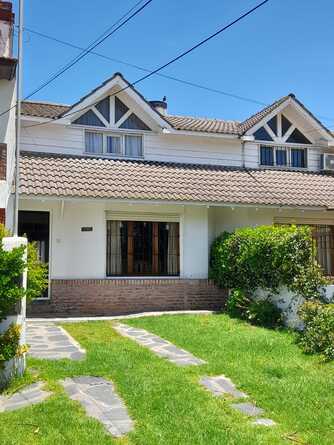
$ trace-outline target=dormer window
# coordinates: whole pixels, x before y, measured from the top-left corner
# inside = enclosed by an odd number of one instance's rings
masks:
[[[138,158],[143,157],[143,139],[142,135],[126,134],[108,133],[92,131],[85,131],[85,151],[89,154],[103,154],[123,157]]]
[[[281,146],[274,146],[260,145],[260,166],[281,167],[303,168],[307,167],[307,148],[296,148]]]

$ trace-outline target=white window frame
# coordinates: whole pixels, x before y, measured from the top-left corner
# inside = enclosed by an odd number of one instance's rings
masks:
[[[84,144],[85,154],[95,156],[106,156],[116,158],[138,159],[142,159],[144,156],[144,136],[142,133],[134,132],[111,132],[99,131],[91,129],[86,129],[84,132]],[[140,156],[128,156],[126,153],[125,140],[126,136],[136,136],[141,138],[142,144],[142,152]],[[96,153],[91,152],[87,151],[86,146],[86,133],[94,133],[102,135],[102,152]],[[121,153],[109,153],[107,150],[107,137],[114,137],[120,138],[121,144]]]
[[[304,170],[308,169],[308,147],[296,145],[284,145],[272,143],[263,142],[258,144],[258,162],[260,168],[272,168],[283,169]],[[291,149],[297,149],[304,150],[305,154],[305,160],[306,162],[304,167],[293,167],[291,164]],[[261,147],[267,147],[273,149],[273,153],[274,165],[269,165],[261,164]],[[276,150],[285,150],[287,154],[287,161],[286,165],[277,165],[276,160]]]

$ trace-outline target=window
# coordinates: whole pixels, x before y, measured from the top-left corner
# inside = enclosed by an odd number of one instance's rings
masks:
[[[107,154],[121,156],[138,158],[143,156],[143,138],[141,135],[115,134],[102,133],[91,131],[85,131],[85,149],[87,153],[96,154]]]
[[[311,226],[312,230],[312,234],[316,244],[316,258],[323,270],[326,275],[330,276],[334,276],[334,226],[326,225],[315,225]]]
[[[307,149],[303,148],[291,148],[279,146],[270,146],[260,145],[260,165],[265,166],[289,167],[298,168],[307,168]]]
[[[263,146],[261,146],[260,153],[260,161],[261,165],[273,166],[274,164],[274,152],[273,147]]]
[[[107,220],[107,247],[106,276],[113,276],[179,276],[179,223],[173,222],[153,222],[131,221],[113,221]]]
[[[298,149],[294,148],[292,149],[291,150],[291,166],[294,167],[305,168],[306,166],[306,150],[304,149]]]
[[[101,133],[91,132],[87,132],[86,135],[85,139],[85,143],[86,151],[90,153],[102,153],[103,151],[103,136]]]
[[[114,154],[121,154],[122,152],[121,141],[121,137],[117,136],[107,136],[107,153]]]

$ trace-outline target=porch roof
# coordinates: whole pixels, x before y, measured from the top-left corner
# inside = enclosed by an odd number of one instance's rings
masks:
[[[265,169],[249,169],[218,166],[182,164],[133,160],[119,160],[81,156],[56,155],[24,152],[21,156],[20,167],[20,193],[24,195],[65,198],[89,198],[179,202],[192,203],[258,205],[299,207],[334,208],[334,175],[314,172]]]

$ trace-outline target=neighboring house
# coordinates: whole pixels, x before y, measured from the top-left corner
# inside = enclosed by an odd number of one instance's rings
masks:
[[[334,213],[334,176],[330,171],[334,157],[324,155],[334,153],[334,136],[292,94],[284,97],[243,122],[176,116],[169,115],[165,101],[149,102],[118,73],[72,106],[34,102],[23,102],[22,117],[20,208],[20,233],[38,241],[42,258],[49,262],[50,274],[49,298],[40,299],[30,309],[36,314],[115,314],[148,310],[198,309],[217,309],[222,305],[223,293],[208,281],[209,255],[210,246],[215,237],[225,230],[231,231],[237,227],[279,223],[312,224],[319,246],[319,260],[327,274],[334,274],[333,241]]]
[[[12,4],[9,2],[4,2],[0,1],[0,223],[5,223],[6,219],[6,208],[11,206],[10,200],[11,186],[13,181],[15,162],[15,115],[16,93],[16,82],[15,77],[17,60],[13,58],[13,45],[14,15],[12,11]],[[12,222],[7,219],[7,223],[11,226]]]

